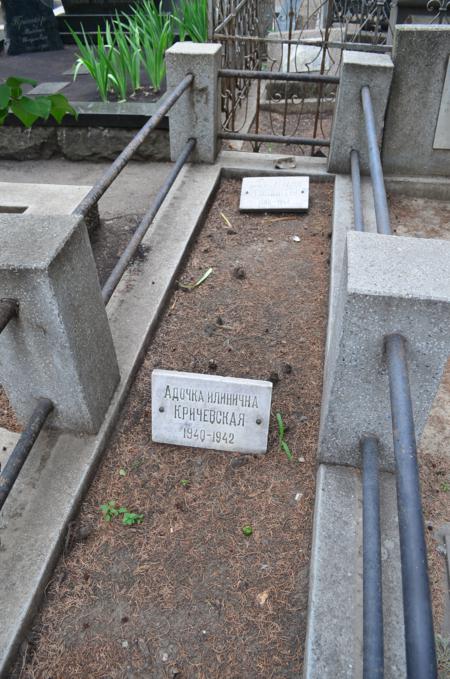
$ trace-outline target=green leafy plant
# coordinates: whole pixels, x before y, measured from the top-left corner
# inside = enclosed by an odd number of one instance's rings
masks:
[[[177,5],[173,4],[173,19],[174,23],[178,29],[180,40],[181,42],[189,38],[194,42],[202,43],[208,41],[207,0],[183,0]]]
[[[276,412],[276,418],[278,426],[279,442],[280,447],[286,455],[290,462],[293,460],[293,455],[285,439],[285,426],[283,422],[281,414]]]
[[[166,72],[165,59],[165,52],[174,42],[176,30],[181,41],[189,39],[195,42],[206,42],[208,38],[207,7],[207,0],[182,0],[179,6],[173,6],[173,15],[163,12],[162,2],[158,7],[153,0],[141,0],[127,16],[118,14],[105,24],[105,34],[98,28],[95,40],[89,37],[82,26],[82,36],[77,35],[69,25],[68,27],[77,46],[78,52],[74,73],[75,80],[83,64],[95,81],[101,100],[107,102],[110,91],[123,101],[130,92],[135,92],[141,88],[141,70],[144,69],[152,86],[156,91],[160,89]]]
[[[118,504],[114,501],[108,501],[107,503],[100,506],[100,510],[102,511],[103,517],[106,522],[110,522],[114,517],[118,516],[119,512],[115,505]]]
[[[108,501],[107,503],[100,506],[100,510],[102,511],[103,517],[106,522],[110,522],[114,518],[120,515],[122,516],[122,523],[125,525],[134,525],[142,523],[145,515],[142,514],[131,512],[125,507],[117,507],[117,501]]]
[[[187,479],[182,479],[180,482],[181,485],[186,488],[187,487],[190,485],[190,481]]]
[[[165,62],[165,51],[173,44],[174,40],[173,23],[171,17],[163,12],[161,2],[158,9],[152,0],[143,0],[135,8],[134,13],[130,18],[130,22],[134,22],[139,25],[142,49],[142,57],[143,65],[150,81],[155,90],[159,90],[166,71]]]
[[[30,128],[39,118],[47,120],[51,115],[59,124],[67,113],[76,117],[77,113],[64,96],[60,94],[56,94],[45,96],[38,96],[33,98],[23,95],[22,84],[29,84],[33,86],[37,85],[37,81],[27,78],[13,77],[9,77],[6,81],[0,84],[0,125],[2,125],[9,113],[14,114],[22,123],[25,127]]]
[[[250,537],[253,533],[253,529],[251,525],[246,525],[242,527],[242,533],[245,535],[243,536]]]
[[[143,520],[144,516],[143,514],[133,513],[135,512],[130,512],[125,508],[122,507],[118,510],[119,514],[122,514],[122,523],[125,525],[130,525],[141,524]]]
[[[440,487],[443,492],[449,492],[450,490],[450,482],[446,481],[442,482]]]
[[[95,43],[86,36],[83,25],[82,28],[83,40],[68,26],[74,40],[78,48],[79,52],[74,71],[74,81],[77,78],[80,68],[84,66],[96,83],[99,94],[102,101],[107,101],[108,90],[111,70],[108,49],[99,27],[97,31],[97,39]]]

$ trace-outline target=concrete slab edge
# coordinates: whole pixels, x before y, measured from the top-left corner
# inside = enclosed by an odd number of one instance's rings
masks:
[[[222,174],[224,177],[239,178],[246,176],[289,176],[308,175],[313,183],[322,181],[329,182],[334,181],[334,174],[327,173],[327,163],[326,159],[322,158],[298,156],[294,156],[287,154],[267,154],[247,152],[223,151],[219,154],[217,161],[222,166]],[[294,168],[276,168],[275,163],[282,159],[293,158],[296,164]]]

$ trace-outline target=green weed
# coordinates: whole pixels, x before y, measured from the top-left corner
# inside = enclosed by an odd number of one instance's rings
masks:
[[[9,113],[14,114],[21,122],[25,127],[29,128],[40,118],[46,120],[51,116],[60,124],[63,118],[67,114],[77,117],[77,113],[69,103],[65,96],[60,94],[56,94],[45,96],[38,96],[33,98],[23,95],[22,84],[38,85],[36,81],[28,78],[10,77],[0,84],[0,125],[3,125],[6,118]]]
[[[116,517],[122,516],[122,523],[125,525],[133,525],[142,523],[144,516],[145,515],[131,512],[125,507],[117,507],[117,501],[108,501],[107,503],[100,506],[100,510],[102,511],[103,517],[106,522],[109,522]]]
[[[190,38],[192,42],[203,43],[208,41],[207,0],[181,0],[178,5],[173,4],[173,19],[174,23],[178,29],[180,41]]]
[[[285,427],[282,418],[281,414],[276,412],[276,418],[278,426],[279,442],[280,447],[286,455],[290,462],[293,460],[293,455],[285,439]]]
[[[160,3],[159,8],[153,0],[143,0],[135,5],[131,14],[127,16],[118,14],[106,23],[105,35],[98,29],[95,41],[88,37],[83,28],[81,38],[69,27],[70,31],[77,46],[78,52],[74,75],[75,80],[83,64],[95,81],[101,100],[106,102],[111,91],[122,101],[127,95],[141,89],[141,70],[144,69],[153,88],[159,90],[166,73],[165,52],[174,42],[176,29],[182,41],[189,39],[195,42],[206,42],[208,38],[207,13],[207,0],[182,0],[179,6],[174,6],[172,15],[165,13]]]

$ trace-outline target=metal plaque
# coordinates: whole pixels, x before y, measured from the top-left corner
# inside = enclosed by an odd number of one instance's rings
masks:
[[[267,452],[267,445],[272,389],[272,382],[161,370],[157,369],[152,372],[152,441],[161,443],[234,452],[260,454]]]
[[[240,211],[292,212],[309,210],[309,177],[275,176],[277,177],[252,177],[244,178],[242,182],[240,205]]]

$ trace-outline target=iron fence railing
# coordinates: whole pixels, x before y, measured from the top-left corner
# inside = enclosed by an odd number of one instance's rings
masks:
[[[107,280],[102,289],[102,296],[105,304],[107,304],[124,273],[135,254],[142,240],[143,239],[168,193],[192,152],[196,143],[195,139],[189,139],[179,157],[173,166],[149,209],[144,216]]]
[[[172,107],[191,86],[195,78],[190,73],[167,95],[152,116],[103,174],[74,211],[74,214],[85,217],[96,204],[132,158],[134,154],[152,131],[156,128]],[[191,138],[185,146],[149,209],[134,233],[102,289],[103,302],[107,304],[141,243],[170,189],[195,147],[196,141]],[[4,468],[0,474],[0,511],[3,506],[31,450],[48,417],[55,407],[52,401],[46,398],[40,398],[16,445],[10,455]],[[0,299],[0,334],[14,318],[20,313],[18,302],[12,299]]]
[[[84,217],[88,214],[89,210],[97,204],[101,197],[124,168],[151,132],[155,130],[169,111],[182,95],[192,84],[194,79],[193,75],[189,74],[165,97],[158,108],[111,165],[96,183],[73,212]]]
[[[348,49],[383,53],[392,49],[388,44],[389,12],[390,1],[369,0],[361,4],[352,0],[281,0],[275,3],[265,0],[210,0],[210,39],[222,43],[223,70],[237,69],[244,71],[269,71],[275,73],[301,73],[339,75],[343,50]],[[253,133],[256,128],[264,128],[264,132],[269,135],[292,137],[306,127],[312,128],[310,134],[300,136],[321,139],[327,137],[336,95],[336,87],[331,83],[318,82],[316,88],[300,82],[262,83],[247,75],[236,78],[226,77],[221,78],[222,131],[227,134],[223,139],[236,140],[229,135],[241,132]],[[253,151],[260,151],[260,144],[252,141]],[[306,149],[299,147],[298,152],[305,153]]]
[[[388,371],[396,477],[401,560],[404,622],[407,671],[408,679],[437,679],[437,671],[434,632],[427,561],[414,421],[407,362],[407,340],[399,332],[384,337]],[[381,555],[380,551],[378,469],[375,459],[377,452],[376,437],[361,436],[363,475],[364,585],[364,661],[364,679],[383,679],[382,646],[383,632],[381,581]],[[392,235],[387,199],[369,86],[363,86],[361,93],[378,234]],[[350,156],[353,187],[355,228],[363,231],[359,153],[352,149]]]
[[[222,79],[244,79],[248,81],[255,81],[259,84],[262,80],[274,83],[280,83],[285,86],[291,83],[323,86],[328,85],[338,86],[339,76],[327,74],[309,73],[260,71],[252,71],[240,69],[220,69],[218,75]],[[325,137],[318,137],[315,133],[310,137],[286,134],[285,127],[282,127],[281,132],[273,133],[260,132],[259,125],[259,104],[256,109],[255,132],[249,132],[222,130],[218,136],[223,140],[248,142],[254,144],[254,149],[264,143],[281,143],[301,146],[322,147],[330,147],[330,139]]]

